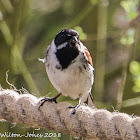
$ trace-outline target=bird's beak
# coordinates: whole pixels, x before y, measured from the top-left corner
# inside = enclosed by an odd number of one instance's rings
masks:
[[[76,43],[78,40],[76,36],[73,36],[71,40],[72,40],[72,43]]]

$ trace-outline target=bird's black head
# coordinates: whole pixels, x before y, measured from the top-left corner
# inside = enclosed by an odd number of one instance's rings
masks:
[[[62,43],[69,42],[67,43],[72,42],[73,42],[73,43],[78,40],[79,40],[79,33],[76,31],[72,29],[65,29],[63,30],[57,34],[54,40],[56,47],[59,47],[57,46],[64,44]]]
[[[79,43],[79,33],[76,31],[72,29],[65,29],[63,30],[57,34],[54,40],[54,42],[56,46],[57,51],[56,52],[56,56],[62,68],[62,69],[66,69],[73,61],[78,55],[79,53],[79,51],[77,47]],[[61,46],[62,44],[66,43],[65,45]]]

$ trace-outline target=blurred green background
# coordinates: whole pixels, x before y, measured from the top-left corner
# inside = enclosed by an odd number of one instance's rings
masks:
[[[3,88],[9,88],[9,86],[6,82],[6,73],[9,69],[8,76],[9,82],[15,85],[17,89],[25,88],[32,94],[36,95],[38,97],[44,96],[50,93],[49,96],[53,96],[57,94],[57,92],[49,81],[46,73],[44,64],[38,61],[38,58],[44,58],[47,47],[58,32],[65,28],[72,28],[77,30],[80,34],[80,38],[91,54],[95,69],[95,83],[92,90],[94,100],[98,108],[105,108],[111,111],[117,110],[133,115],[140,115],[140,47],[140,4],[139,0],[60,0],[0,0],[0,83]],[[32,133],[34,131],[38,133],[52,132],[53,131],[42,130],[36,130],[19,124],[15,125],[8,122],[0,122],[0,133],[9,132],[24,134],[28,132]],[[46,139],[50,140],[76,139],[70,136],[62,134],[61,137],[51,138]],[[76,104],[78,102],[71,99],[72,98],[62,96],[58,100],[59,102],[66,101]],[[0,139],[4,140],[19,139],[19,138],[9,138],[5,137]],[[41,138],[26,138],[27,139],[39,139]],[[26,139],[20,137],[21,140]]]

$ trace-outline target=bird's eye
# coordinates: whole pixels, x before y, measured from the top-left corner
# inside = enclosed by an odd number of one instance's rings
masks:
[[[61,35],[61,39],[64,40],[66,40],[66,35]]]
[[[62,34],[58,34],[55,39],[54,41],[55,41],[56,46],[58,46],[64,43],[65,43],[67,38],[66,39],[66,35]]]
[[[67,35],[66,40],[67,40],[71,39],[71,35]]]

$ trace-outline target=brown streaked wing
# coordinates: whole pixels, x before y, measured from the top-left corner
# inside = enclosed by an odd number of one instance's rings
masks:
[[[86,49],[85,48],[85,52],[88,59],[88,62],[93,66],[92,58],[88,50]]]

